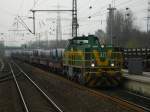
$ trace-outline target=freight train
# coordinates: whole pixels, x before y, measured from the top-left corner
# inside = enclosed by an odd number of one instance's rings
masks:
[[[123,62],[124,68],[128,68],[128,63],[130,59],[135,59],[136,58],[141,60],[142,61],[143,71],[148,71],[146,72],[150,71],[150,48],[124,48],[122,49],[123,55],[124,64]]]
[[[78,83],[92,87],[115,87],[121,84],[122,80],[122,74],[121,70],[122,66],[122,54],[123,53],[114,51],[113,47],[111,46],[100,44],[98,39],[97,37],[93,35],[88,35],[90,36],[73,37],[75,38],[69,40],[68,43],[67,47],[64,49],[57,48],[53,49],[45,50],[38,49],[34,50],[25,50],[20,53],[21,52],[15,52],[11,54],[13,58],[25,61],[29,63],[35,64],[39,64],[49,68],[50,72],[57,72],[61,73],[69,79],[72,80],[77,81]]]
[[[129,67],[129,61],[134,60],[136,60],[140,62],[142,66],[143,71],[148,72],[150,71],[150,48],[128,48],[114,47],[115,51],[122,52],[123,60],[123,69],[128,69]]]

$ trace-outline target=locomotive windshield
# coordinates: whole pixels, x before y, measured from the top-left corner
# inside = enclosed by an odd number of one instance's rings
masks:
[[[73,44],[88,44],[89,42],[89,40],[73,40]]]
[[[68,45],[66,49],[69,48],[67,49],[76,48],[82,49],[92,47],[96,48],[100,47],[100,45],[99,41],[97,37],[92,35],[87,36],[77,37],[76,37],[72,39],[70,39]]]

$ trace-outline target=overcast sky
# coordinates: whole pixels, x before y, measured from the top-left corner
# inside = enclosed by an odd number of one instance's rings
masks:
[[[20,15],[31,29],[32,29],[32,21],[26,18],[27,17],[31,16],[32,13],[28,10],[32,9],[57,9],[57,5],[59,1],[60,7],[60,9],[71,9],[72,7],[72,0],[0,0],[0,33],[5,33],[0,39],[4,39],[10,42],[8,43],[11,44],[16,44],[16,42],[23,43],[24,41],[36,39],[31,35],[27,35],[27,32],[19,32],[15,33],[9,30],[15,29],[13,25],[15,21],[15,17],[19,15],[19,17]],[[112,0],[78,0],[78,17],[80,26],[79,33],[80,34],[92,34],[98,29],[103,29],[105,32],[106,22],[107,8],[110,3],[112,3]],[[148,0],[116,0],[115,4],[116,8],[121,10],[125,10],[126,7],[128,7],[134,12],[134,16],[136,20],[135,25],[141,30],[146,31],[146,21],[145,17],[147,16],[147,4]],[[37,25],[36,29],[37,33],[41,33],[41,34],[45,35],[49,33],[55,34],[56,27],[56,23],[55,19],[57,15],[53,13],[40,13],[36,14],[36,16],[37,20],[36,25]],[[62,32],[65,33],[71,33],[71,22],[69,18],[71,19],[71,13],[67,12],[69,13],[65,13],[61,14],[62,18],[67,18],[68,20],[67,21],[62,19]],[[90,16],[92,17],[89,21],[88,17]],[[92,9],[89,9],[89,6],[92,6]],[[66,39],[67,35],[62,37]],[[34,8],[33,5],[34,3],[36,3]],[[24,29],[22,28],[21,28],[21,24],[19,29]],[[54,38],[54,36],[53,36],[49,38]]]

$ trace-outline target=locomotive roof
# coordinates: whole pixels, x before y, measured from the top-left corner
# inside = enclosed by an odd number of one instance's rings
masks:
[[[87,35],[89,36],[84,36],[74,37],[73,40],[85,40],[83,39],[88,40],[90,38],[94,38],[98,39],[96,36],[92,35]]]

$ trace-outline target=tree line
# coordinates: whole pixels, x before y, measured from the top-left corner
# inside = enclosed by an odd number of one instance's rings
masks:
[[[113,46],[122,47],[133,48],[150,47],[150,32],[145,32],[140,30],[136,24],[134,23],[136,20],[132,11],[130,9],[127,14],[126,12],[120,10],[116,10],[112,17],[112,15],[108,14],[107,17],[107,23],[106,32],[102,31],[103,30],[98,30],[95,34],[99,37],[101,42],[108,44],[110,44],[112,39],[112,42]]]

